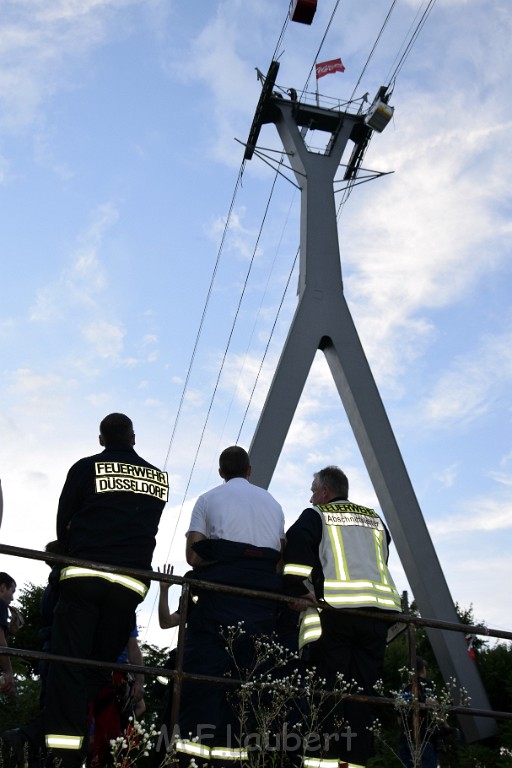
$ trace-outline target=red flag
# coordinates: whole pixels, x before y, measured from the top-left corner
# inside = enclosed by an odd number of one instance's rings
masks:
[[[316,63],[316,76],[317,80],[325,75],[337,72],[344,72],[345,68],[340,57],[336,59],[331,60],[321,63]]]

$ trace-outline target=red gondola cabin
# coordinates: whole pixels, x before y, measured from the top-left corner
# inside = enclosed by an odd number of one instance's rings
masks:
[[[316,10],[317,4],[317,0],[291,0],[290,5],[289,14],[290,20],[310,25],[312,23]]]

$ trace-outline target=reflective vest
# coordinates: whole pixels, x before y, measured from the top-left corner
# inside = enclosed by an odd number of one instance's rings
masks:
[[[400,598],[387,567],[388,550],[385,530],[382,520],[375,511],[346,501],[320,505],[316,508],[322,520],[323,531],[319,554],[324,576],[324,600],[333,607],[364,607],[400,611],[401,605]]]
[[[384,610],[401,611],[401,601],[387,566],[388,549],[384,524],[374,510],[345,501],[337,501],[313,507],[319,513],[322,523],[322,536],[319,548],[319,556],[324,578],[323,588],[325,602],[335,608],[378,608]],[[309,609],[302,615],[299,636],[299,647],[320,637],[321,633],[320,617],[317,609]],[[304,579],[310,578],[313,568],[307,565],[287,563],[283,574],[300,576]]]

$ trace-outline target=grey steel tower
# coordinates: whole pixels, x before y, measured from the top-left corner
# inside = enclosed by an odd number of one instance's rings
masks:
[[[353,178],[375,125],[379,131],[379,111],[385,110],[385,88],[381,89],[367,114],[353,114],[287,99],[273,91],[279,65],[273,61],[264,83],[246,147],[245,159],[252,158],[262,124],[274,122],[301,191],[300,265],[298,305],[251,444],[252,483],[268,488],[317,350],[323,351],[421,614],[437,620],[458,622],[454,604],[410,480],[344,296],[333,182],[349,139],[354,143],[345,178]],[[428,635],[445,680],[452,678],[470,694],[472,708],[491,709],[475,664],[468,655],[465,640],[461,633],[430,628]],[[489,718],[464,716],[459,719],[467,741],[476,741],[495,734],[496,722]],[[305,128],[326,132],[330,137],[324,154],[308,151],[304,138]]]

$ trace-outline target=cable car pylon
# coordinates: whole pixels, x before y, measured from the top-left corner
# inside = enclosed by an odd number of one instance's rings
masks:
[[[384,106],[374,103],[367,114],[337,111],[286,99],[272,91],[279,66],[274,60],[265,80],[246,147],[245,160],[252,157],[262,123],[274,122],[301,191],[299,298],[294,317],[249,449],[252,468],[251,481],[268,489],[317,349],[322,350],[326,359],[421,615],[438,620],[458,623],[458,618],[446,581],[344,295],[333,184],[335,175],[348,141],[355,141],[351,158],[357,157],[358,143],[367,143],[375,111],[380,121],[386,112],[382,89],[378,93]],[[445,681],[453,678],[471,696],[471,706],[477,709],[491,709],[476,666],[468,654],[462,633],[427,628],[430,641]],[[496,722],[489,717],[460,716],[460,726],[468,743],[496,734]],[[325,154],[308,151],[304,139],[304,126],[331,134]],[[374,130],[383,130],[379,122]]]

